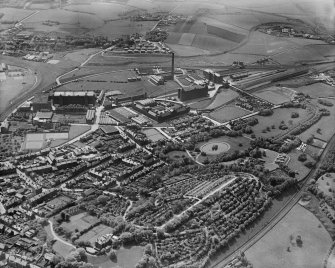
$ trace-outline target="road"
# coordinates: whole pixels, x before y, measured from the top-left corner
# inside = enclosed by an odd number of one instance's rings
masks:
[[[185,210],[180,213],[181,214],[176,215],[173,217],[168,221],[158,228],[163,228],[170,222],[177,217],[179,217],[183,214],[190,210],[194,207],[199,204],[212,195],[221,190],[225,187],[232,183],[234,180],[235,182],[236,177],[233,178],[221,185],[217,188],[213,190],[198,201],[189,207]]]
[[[55,240],[56,240],[70,247],[75,249],[76,247],[70,243],[57,236],[58,235],[54,232],[52,220],[51,222],[50,220],[48,221],[50,226],[51,234]]]
[[[319,161],[314,169],[310,171],[306,178],[301,182],[301,187],[298,192],[291,197],[284,206],[280,209],[278,213],[273,216],[264,227],[247,241],[239,247],[233,251],[226,257],[215,263],[214,263],[209,267],[213,268],[215,267],[219,268],[223,267],[231,261],[239,252],[243,252],[252,246],[271,230],[285,217],[298,202],[306,189],[308,185],[308,181],[315,176],[316,172],[329,151],[335,144],[335,134],[327,144],[327,146],[321,156]]]
[[[102,54],[107,51],[111,50],[114,46],[107,48],[99,51],[89,56],[85,61],[81,63],[79,67],[75,68],[70,71],[63,74],[57,77],[56,80],[57,85],[62,85],[62,83],[60,81],[61,78],[78,70],[82,67],[83,67],[94,57],[99,54]]]

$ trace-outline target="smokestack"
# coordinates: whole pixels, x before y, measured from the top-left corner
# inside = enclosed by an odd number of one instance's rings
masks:
[[[174,62],[174,54],[172,51],[172,61],[171,72],[172,80],[174,80],[174,69],[175,71]]]

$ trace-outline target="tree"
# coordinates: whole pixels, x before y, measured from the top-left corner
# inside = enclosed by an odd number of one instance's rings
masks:
[[[109,252],[109,257],[111,261],[115,261],[117,258],[117,256],[115,250],[111,250],[110,254]]]

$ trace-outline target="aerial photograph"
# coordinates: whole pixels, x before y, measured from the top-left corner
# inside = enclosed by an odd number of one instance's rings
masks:
[[[335,0],[11,0],[0,0],[0,268],[335,268]]]

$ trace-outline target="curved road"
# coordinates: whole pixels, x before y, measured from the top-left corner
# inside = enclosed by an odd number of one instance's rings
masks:
[[[50,226],[51,234],[52,235],[54,239],[68,246],[70,246],[70,247],[75,249],[76,247],[70,243],[66,241],[61,238],[54,232],[53,225],[52,221],[48,220]]]

